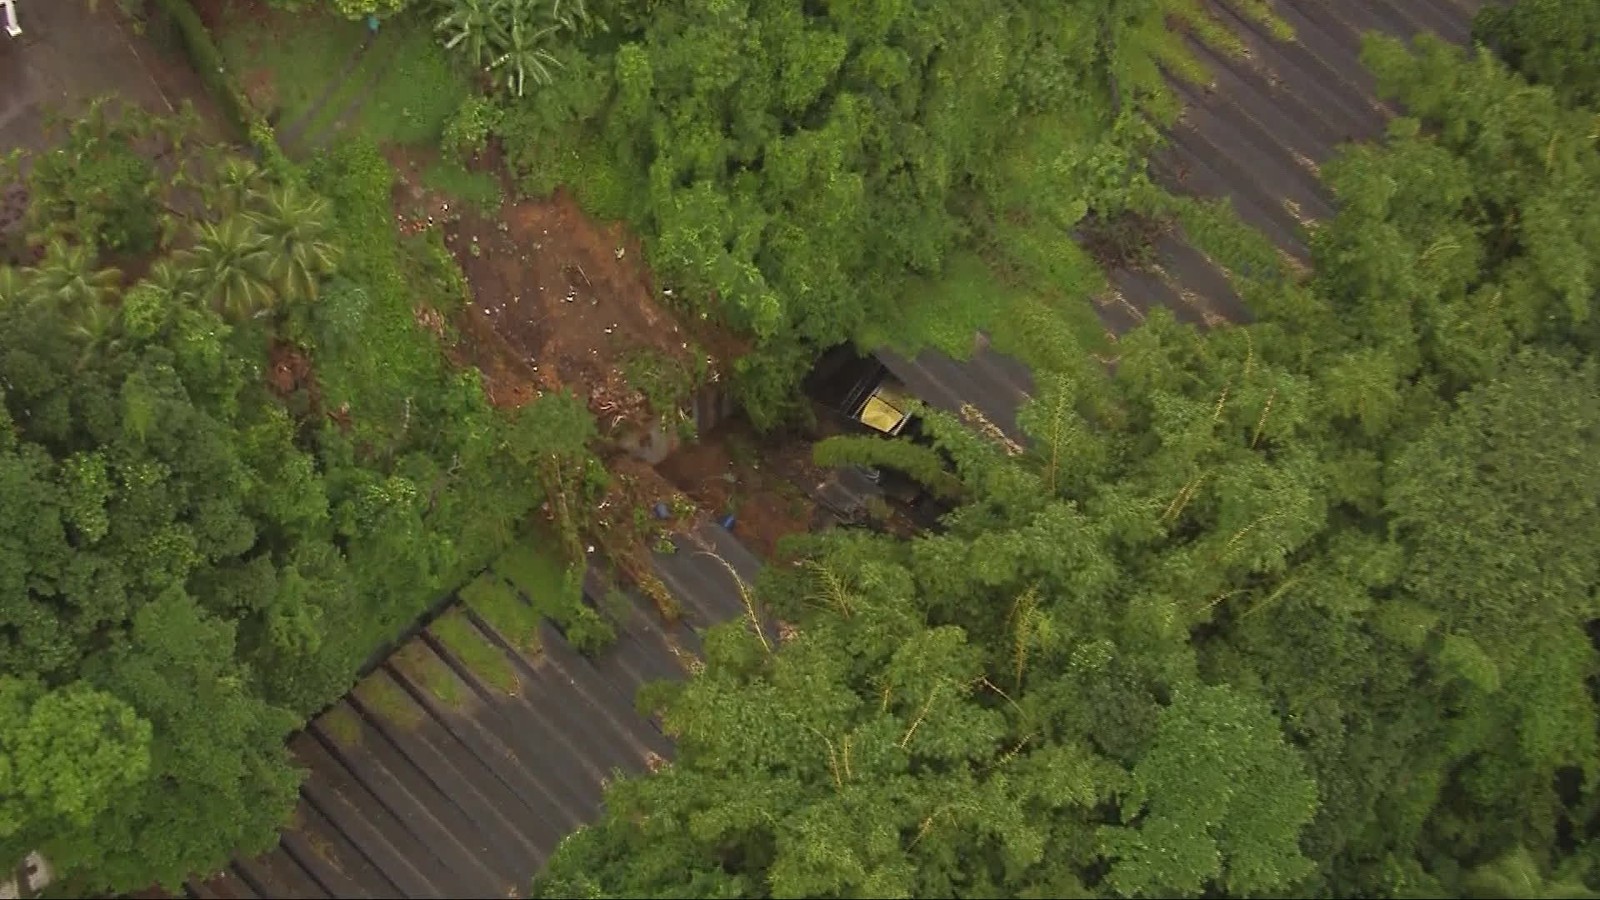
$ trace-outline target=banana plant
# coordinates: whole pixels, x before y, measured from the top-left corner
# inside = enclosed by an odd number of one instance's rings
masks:
[[[497,22],[497,16],[506,5],[502,0],[450,0],[444,13],[436,23],[435,30],[443,35],[445,48],[463,53],[474,67],[487,68],[496,56],[493,40]]]
[[[563,28],[558,24],[548,24],[538,27],[527,25],[520,19],[512,19],[504,29],[501,44],[504,50],[493,62],[492,67],[503,71],[506,87],[520,97],[524,95],[526,83],[530,78],[538,85],[547,85],[553,82],[552,67],[558,68],[562,65],[545,47],[545,40]]]
[[[529,83],[547,85],[553,81],[553,70],[562,66],[549,47],[558,35],[583,31],[591,22],[583,0],[444,0],[435,28],[443,37],[445,47],[462,53],[474,67],[495,71],[505,88],[520,97],[526,92]]]

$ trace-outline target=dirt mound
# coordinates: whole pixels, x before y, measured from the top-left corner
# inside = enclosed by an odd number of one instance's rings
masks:
[[[731,514],[735,519],[733,533],[762,558],[773,559],[779,538],[810,530],[816,506],[799,486],[818,483],[825,476],[810,458],[810,440],[760,437],[737,419],[702,436],[698,442],[682,447],[657,466],[662,477],[693,500],[698,507],[716,518]]]
[[[474,291],[474,313],[488,322],[535,375],[534,382],[542,391],[566,386],[584,395],[603,430],[646,424],[650,416],[644,394],[626,383],[623,366],[629,356],[646,350],[687,368],[693,364],[689,342],[675,321],[656,304],[648,277],[639,261],[639,247],[616,227],[602,228],[584,217],[570,196],[560,194],[547,201],[524,201],[506,205],[498,222],[468,211],[446,229],[446,244],[453,250]]]
[[[302,349],[284,341],[275,340],[269,349],[266,382],[270,390],[281,399],[292,416],[303,421],[315,420],[324,415],[346,432],[352,424],[347,404],[333,410],[324,410],[320,388],[311,361]]]
[[[655,418],[644,393],[626,381],[628,364],[647,357],[653,365],[695,370],[716,365],[696,358],[698,346],[658,301],[637,240],[614,224],[599,224],[586,217],[571,196],[563,191],[547,199],[508,201],[492,216],[421,186],[419,175],[430,160],[414,156],[398,156],[397,208],[412,221],[402,223],[402,230],[442,226],[445,241],[469,281],[472,303],[457,326],[463,340],[457,355],[484,371],[492,400],[498,405],[517,405],[550,390],[570,389],[585,400],[605,435],[613,437],[648,428]]]

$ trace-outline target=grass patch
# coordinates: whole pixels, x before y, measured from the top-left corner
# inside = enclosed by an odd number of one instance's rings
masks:
[[[1104,347],[1104,329],[1090,299],[1106,290],[1108,285],[1104,274],[1091,256],[1067,235],[1047,226],[1027,226],[1003,224],[997,230],[1004,257],[994,261],[996,270],[1002,272],[1005,280],[1020,287],[1012,296],[1013,304],[996,320],[995,337],[997,344],[1005,342],[1007,334],[1019,320],[1018,307],[1032,305],[1048,309],[1084,350]]]
[[[1296,40],[1294,28],[1275,11],[1270,0],[1229,0],[1229,6],[1244,16],[1265,26],[1277,40],[1286,42]]]
[[[1193,245],[1239,278],[1260,279],[1276,284],[1289,280],[1291,274],[1280,258],[1277,247],[1263,234],[1242,221],[1227,200],[1201,200],[1189,197],[1165,197],[1175,217]]]
[[[411,144],[437,141],[447,120],[473,91],[469,77],[436,39],[425,16],[409,15],[389,20],[364,53],[356,55],[367,38],[366,25],[324,11],[266,11],[259,16],[233,17],[218,28],[218,41],[225,58],[238,75],[253,103],[272,115],[280,128],[294,124],[302,137],[321,132],[358,102],[359,106],[346,126],[377,142]],[[326,91],[326,100],[312,112]]]
[[[326,88],[336,80],[365,38],[365,25],[327,12],[308,10],[292,12],[267,9],[250,16],[227,16],[214,30],[221,53],[245,86],[251,100],[263,114],[275,114],[278,127],[300,120]]]
[[[319,724],[336,743],[343,747],[355,747],[361,742],[362,728],[359,718],[355,712],[347,706],[340,705],[331,709],[320,718]]]
[[[495,645],[457,609],[449,612],[435,621],[430,627],[431,633],[470,670],[494,688],[509,693],[518,686],[518,679],[510,661],[502,649]]]
[[[987,329],[1020,294],[1006,286],[980,256],[964,252],[953,256],[938,279],[917,278],[903,291],[895,315],[865,324],[857,340],[865,347],[888,346],[903,353],[912,354],[930,345],[960,359],[969,358],[973,352],[975,331]]]
[[[492,568],[524,594],[529,600],[535,613],[549,618],[561,628],[569,642],[582,653],[595,653],[615,639],[615,631],[611,624],[582,599],[582,570],[568,565],[549,553],[539,550],[541,546],[556,546],[556,541],[534,532],[513,545],[492,564]]]
[[[462,589],[460,595],[468,607],[480,616],[519,650],[532,653],[539,649],[539,632],[540,614],[517,594],[516,590],[499,577],[491,573],[485,573]]]
[[[931,346],[961,360],[973,356],[976,331],[989,332],[995,349],[1013,356],[1036,369],[1059,368],[1084,354],[1106,348],[1105,330],[1090,299],[1106,289],[1106,280],[1093,259],[1067,235],[1050,228],[1002,224],[996,229],[1000,239],[988,258],[968,251],[954,256],[939,279],[919,279],[903,296],[895,315],[869,323],[857,334],[857,344],[868,348],[886,346],[909,355]]]
[[[572,603],[582,603],[581,590],[581,572],[574,567],[568,565],[553,553],[541,550],[540,545],[554,547],[558,545],[554,539],[541,540],[547,536],[535,531],[517,542],[493,562],[492,569],[523,593],[533,604],[535,608],[563,606]]]
[[[399,650],[390,660],[396,669],[448,706],[458,707],[465,702],[466,696],[463,685],[443,660],[422,642],[413,640]]]
[[[426,20],[419,16],[409,16],[386,24],[378,43],[387,43],[381,78],[364,101],[354,127],[375,141],[408,144],[437,143],[445,124],[473,92],[470,80],[456,64],[456,60],[440,45]]]
[[[354,695],[372,715],[402,728],[413,728],[423,720],[423,711],[401,687],[382,674],[375,674],[369,676],[356,686]]]
[[[705,355],[692,346],[688,363],[675,360],[655,350],[645,349],[631,354],[621,361],[622,374],[628,384],[643,393],[653,413],[659,416],[670,416],[691,399],[696,386],[705,379]]]
[[[445,157],[430,165],[423,173],[422,180],[427,187],[445,194],[456,200],[470,204],[486,214],[493,214],[501,205],[503,197],[498,179],[490,173],[469,171],[460,161]]]

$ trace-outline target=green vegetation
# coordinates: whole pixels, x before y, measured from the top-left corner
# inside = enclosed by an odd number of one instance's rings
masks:
[[[444,647],[460,660],[464,666],[490,686],[504,692],[513,691],[519,683],[511,662],[502,649],[496,646],[459,610],[451,610],[434,622],[429,628]]]
[[[704,673],[654,695],[680,750],[672,767],[612,786],[601,821],[566,841],[535,888],[539,896],[1312,896],[1593,896],[1600,884],[1596,617],[1600,617],[1600,455],[1600,332],[1594,308],[1600,244],[1600,158],[1593,109],[1573,108],[1494,62],[1435,42],[1371,41],[1366,57],[1384,90],[1418,118],[1397,120],[1382,145],[1354,148],[1323,170],[1340,210],[1313,235],[1314,275],[1295,280],[1262,244],[1204,203],[1167,203],[1223,259],[1260,321],[1201,333],[1159,311],[1120,341],[1114,374],[1083,357],[1037,372],[1038,396],[1022,415],[1033,449],[1017,457],[946,416],[926,413],[929,432],[954,466],[899,462],[930,479],[959,479],[962,501],[939,530],[910,540],[838,531],[799,542],[800,565],[768,567],[759,597],[796,631],[781,647],[734,623],[708,635]],[[827,458],[893,462],[894,442],[853,438],[818,449]]]
[[[539,650],[539,625],[543,617],[506,582],[492,573],[485,573],[461,589],[461,598],[468,608],[481,617],[514,647],[529,655]]]
[[[1506,63],[1534,83],[1549,85],[1565,100],[1575,105],[1594,107],[1600,106],[1600,7],[1590,3],[1573,3],[1562,0],[1521,0],[1512,4],[1487,4],[1474,20],[1473,37],[1498,53]]]
[[[433,294],[450,286],[427,242],[399,241],[389,213],[392,172],[370,144],[349,141],[290,178],[195,138],[184,119],[162,120],[101,103],[62,136],[63,146],[28,170],[27,246],[40,254],[31,265],[0,267],[1,470],[10,533],[0,552],[8,587],[0,606],[0,683],[11,720],[32,723],[4,751],[0,857],[42,849],[77,891],[126,891],[180,879],[270,846],[295,801],[298,776],[283,748],[285,735],[347,690],[361,662],[412,623],[423,609],[499,553],[543,494],[539,469],[583,452],[584,429],[546,427],[573,419],[558,397],[504,417],[489,409],[474,372],[456,372],[414,318],[419,303],[451,308],[461,297]],[[369,686],[371,706],[404,719],[411,702]],[[76,751],[92,722],[115,755]]]
[[[586,653],[596,652],[615,639],[614,626],[584,601],[582,593],[582,569],[562,562],[559,558],[539,549],[532,539],[525,538],[505,551],[493,564],[493,570],[517,588],[530,603],[533,610],[557,624],[575,648]]]
[[[357,684],[352,692],[353,698],[363,706],[369,715],[393,726],[404,729],[416,727],[426,715],[424,711],[401,686],[382,673],[373,673]]]
[[[297,10],[225,21],[219,31],[218,42],[235,78],[253,86],[253,99],[262,114],[274,117],[280,129],[293,128],[297,137],[326,134],[345,116],[351,116],[343,131],[327,141],[331,147],[353,134],[380,144],[427,144],[437,141],[452,118],[472,94],[470,79],[438,43],[425,21],[408,15],[389,23],[363,52],[368,35],[365,25],[330,13]]]
[[[472,68],[494,73],[499,85],[517,97],[522,98],[530,85],[545,86],[553,82],[553,70],[561,67],[561,61],[550,52],[551,48],[581,29],[587,30],[591,23],[583,0],[449,0],[438,5],[442,8],[436,26],[447,49],[458,51]]]
[[[423,172],[423,182],[427,187],[441,192],[450,197],[470,204],[486,215],[493,215],[504,200],[498,180],[493,174],[479,171],[470,171],[460,162],[446,158],[438,160]]]
[[[474,97],[467,100],[446,123],[441,139],[442,146],[446,153],[458,159],[466,159],[486,148],[489,136],[503,116],[503,109],[486,97]]]
[[[622,371],[627,383],[641,392],[654,413],[659,416],[670,416],[681,410],[691,399],[696,389],[703,384],[706,376],[705,354],[692,345],[688,351],[688,363],[679,362],[656,351],[646,349],[633,354],[622,360]]]
[[[614,639],[613,622],[584,601],[577,561],[585,512],[604,480],[583,398],[555,392],[509,415],[489,409],[476,372],[453,369],[420,321],[459,308],[470,289],[436,232],[400,237],[394,226],[394,174],[379,148],[441,150],[425,181],[485,210],[500,204],[498,175],[468,167],[502,155],[525,193],[569,185],[592,213],[630,222],[681,311],[753,339],[734,382],[758,426],[797,412],[797,381],[819,351],[842,341],[968,354],[979,328],[1036,371],[1025,452],[927,412],[935,448],[847,437],[818,445],[817,462],[893,466],[957,505],[939,528],[907,541],[854,530],[796,540],[797,560],[764,573],[758,598],[792,627],[778,644],[738,623],[710,633],[701,674],[642,695],[680,742],[673,766],[612,786],[602,820],[564,844],[536,887],[545,896],[1586,896],[1600,885],[1600,736],[1590,624],[1600,617],[1600,359],[1596,27],[1588,8],[1536,0],[1484,11],[1476,31],[1502,58],[1374,41],[1367,57],[1382,86],[1414,117],[1322,168],[1340,211],[1313,234],[1314,272],[1302,272],[1220,205],[1164,196],[1145,176],[1144,159],[1177,109],[1164,77],[1205,78],[1174,24],[1227,52],[1243,47],[1197,0],[816,0],[593,0],[268,0],[274,14],[225,20],[220,51],[187,2],[155,3],[262,162],[195,140],[186,125],[97,107],[27,171],[26,234],[0,276],[0,717],[0,858],[42,849],[78,894],[167,885],[269,847],[297,797],[285,737],[349,688],[359,667],[437,599],[476,574],[430,635],[488,684],[514,691],[517,668],[472,616],[529,653],[547,616],[585,653]],[[1142,258],[1168,222],[1224,266],[1259,321],[1201,334],[1160,313],[1119,341],[1112,373],[1088,298],[1105,289],[1104,265]],[[383,670],[355,686],[352,703],[389,727],[414,727],[425,708]],[[471,699],[450,667],[420,643],[394,657],[398,672],[449,706]],[[658,409],[676,404],[699,378],[641,354],[627,372]],[[274,145],[266,112],[325,151],[294,170]],[[361,717],[340,705],[321,724],[342,745],[361,740]],[[1226,1],[1282,38],[1290,33],[1265,0]],[[660,534],[641,508],[607,536]],[[542,507],[555,535],[522,529]]]
[[[496,130],[525,189],[538,194],[564,183],[598,216],[626,218],[644,235],[651,264],[694,312],[756,337],[757,348],[737,362],[736,381],[750,416],[765,426],[796,410],[796,384],[817,352],[847,339],[899,334],[942,342],[973,324],[996,325],[1018,313],[1049,319],[1067,312],[1067,331],[1082,331],[1083,290],[1097,285],[1084,265],[1049,258],[1053,248],[1071,253],[1062,237],[1088,215],[1112,216],[1149,193],[1140,158],[1155,136],[1150,122],[1172,114],[1158,62],[1193,71],[1166,19],[1205,21],[1197,4],[1185,0],[1060,4],[1023,0],[962,0],[942,4],[745,2],[705,5],[618,0],[594,7],[606,30],[553,51],[565,66],[554,82],[507,109]],[[1060,266],[1078,270],[1080,277],[1061,281]]]
[[[345,18],[355,20],[370,15],[381,17],[392,16],[414,5],[421,5],[424,0],[266,0],[267,5],[274,8],[296,12],[332,11]]]
[[[465,687],[446,662],[421,640],[413,639],[396,651],[388,662],[398,671],[424,690],[447,705],[452,707],[462,705],[467,699]]]

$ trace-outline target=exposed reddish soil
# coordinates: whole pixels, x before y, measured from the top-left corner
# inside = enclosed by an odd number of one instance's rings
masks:
[[[657,300],[638,242],[615,224],[599,225],[586,217],[571,196],[562,191],[547,200],[507,200],[494,218],[423,187],[420,177],[430,160],[422,153],[394,151],[389,154],[400,175],[395,199],[403,231],[442,226],[446,241],[470,283],[473,305],[459,317],[458,330],[464,339],[460,354],[485,373],[495,403],[514,406],[544,392],[566,388],[584,398],[607,437],[649,427],[653,417],[643,394],[626,383],[622,364],[640,352],[689,368],[697,345]]]
[[[779,538],[811,529],[815,507],[799,485],[819,483],[825,475],[810,459],[810,441],[758,436],[741,421],[733,420],[701,437],[698,442],[682,448],[656,466],[663,477],[690,497],[700,508],[720,518],[728,513],[735,515],[734,533],[762,558],[773,558]]]
[[[266,377],[268,387],[284,401],[288,409],[297,417],[312,418],[326,414],[327,418],[346,430],[351,426],[351,420],[347,406],[324,412],[320,389],[310,360],[301,349],[283,341],[274,341],[269,350]]]
[[[433,153],[391,148],[387,154],[398,174],[395,196],[397,224],[403,234],[438,227],[468,281],[473,302],[453,320],[456,339],[449,351],[457,364],[476,366],[483,374],[490,401],[500,407],[516,407],[552,390],[569,389],[585,399],[606,438],[613,440],[647,430],[657,417],[642,392],[626,383],[624,364],[644,352],[670,364],[692,367],[692,354],[711,348],[710,368],[745,351],[741,341],[696,321],[692,336],[659,301],[638,242],[617,225],[589,220],[565,191],[545,200],[506,200],[493,216],[425,187],[422,175],[435,159]],[[757,553],[770,558],[782,536],[809,530],[815,510],[799,486],[823,477],[810,460],[808,440],[759,439],[742,423],[717,428],[653,468],[618,451],[606,460],[612,486],[589,513],[590,536],[629,579],[653,594],[646,552],[669,530],[685,530],[693,520],[735,514],[734,532]],[[418,322],[444,338],[447,332],[437,311],[418,309]],[[470,165],[476,171],[503,171],[493,150]],[[667,504],[668,519],[656,519],[655,504]],[[667,612],[671,598],[657,597]]]
[[[302,388],[308,388],[313,384],[310,361],[299,349],[283,342],[275,342],[269,352],[268,380],[273,390],[281,396],[286,396]]]

